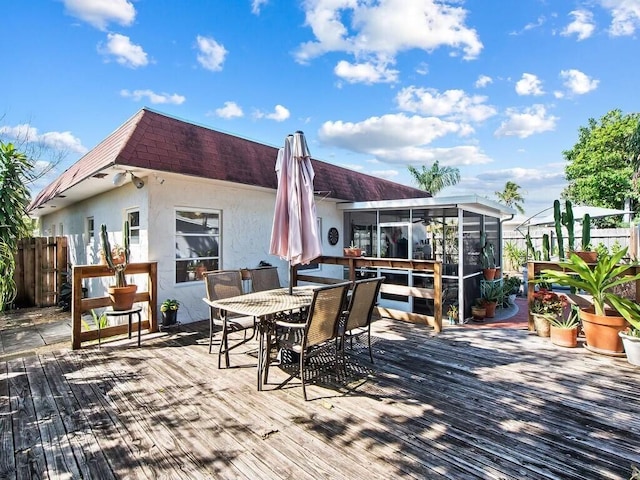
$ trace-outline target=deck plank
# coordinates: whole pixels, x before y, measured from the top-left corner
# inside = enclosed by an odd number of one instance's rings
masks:
[[[308,390],[311,401],[303,401],[299,377],[288,378],[296,369],[273,367],[264,392],[255,390],[255,342],[232,352],[232,368],[217,370],[217,355],[208,353],[208,324],[187,325],[170,333],[146,336],[140,349],[131,341],[109,342],[74,352],[62,351],[0,363],[0,397],[9,399],[0,413],[0,426],[10,422],[8,430],[3,429],[0,464],[9,478],[35,478],[67,472],[85,478],[223,478],[244,479],[327,478],[372,479],[402,478],[503,479],[629,479],[632,464],[640,465],[640,401],[637,395],[640,372],[623,359],[599,356],[582,349],[563,349],[523,330],[448,328],[438,335],[423,326],[384,319],[374,323],[374,364],[369,363],[367,350],[360,342],[348,356],[347,377],[317,368]],[[76,466],[61,463],[60,455],[76,460]],[[9,452],[13,441],[19,448]]]

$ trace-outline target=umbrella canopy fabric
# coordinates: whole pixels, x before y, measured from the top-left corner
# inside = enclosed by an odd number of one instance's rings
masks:
[[[314,172],[311,163],[311,156],[303,132],[298,131],[293,135],[286,136],[284,147],[279,149],[276,165],[278,184],[270,247],[270,253],[288,261],[291,266],[310,263],[314,259],[322,254],[321,242],[318,230],[313,182],[314,178]]]

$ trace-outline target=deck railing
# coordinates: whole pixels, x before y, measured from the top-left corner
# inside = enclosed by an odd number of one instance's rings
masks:
[[[111,305],[110,297],[106,296],[98,297],[82,298],[83,280],[114,275],[107,265],[81,265],[73,267],[72,322],[72,349],[80,349],[83,341],[88,341],[119,335],[127,332],[129,326],[125,324],[106,327],[99,330],[82,330],[82,313],[95,308],[105,307]],[[142,329],[147,329],[151,332],[158,332],[157,311],[157,262],[130,263],[126,270],[126,275],[146,274],[148,278],[147,283],[148,287],[147,291],[137,291],[134,302],[147,302],[147,319],[142,320]],[[137,321],[131,325],[132,332],[137,330]]]
[[[381,316],[404,321],[427,324],[437,332],[441,332],[442,328],[442,263],[438,261],[422,260],[407,260],[387,258],[353,257],[341,257],[324,256],[316,258],[313,263],[336,265],[340,265],[348,268],[348,278],[351,282],[357,279],[357,272],[375,268],[382,268],[386,270],[400,270],[433,274],[433,288],[414,287],[383,283],[379,292],[424,299],[434,299],[434,315],[428,315],[377,306],[378,312]],[[295,286],[299,281],[329,284],[345,280],[342,278],[338,279],[304,274],[299,273],[297,268],[293,268],[291,280]]]

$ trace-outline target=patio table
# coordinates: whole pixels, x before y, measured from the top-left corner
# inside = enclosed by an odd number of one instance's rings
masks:
[[[257,389],[262,391],[262,376],[268,360],[270,345],[270,336],[274,326],[272,320],[273,316],[279,313],[298,310],[310,306],[313,296],[314,286],[294,287],[290,294],[288,288],[282,288],[257,292],[211,301],[210,306],[219,309],[220,318],[224,321],[226,315],[230,313],[255,317],[258,322],[259,339],[257,377]]]

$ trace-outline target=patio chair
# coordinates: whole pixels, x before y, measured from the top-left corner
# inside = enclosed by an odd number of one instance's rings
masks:
[[[213,336],[214,326],[222,326],[222,334],[218,356],[218,368],[221,368],[221,358],[224,353],[226,367],[230,367],[229,355],[229,351],[245,343],[253,338],[256,330],[256,321],[254,317],[246,316],[242,316],[226,315],[224,319],[220,319],[219,310],[211,305],[210,302],[243,294],[241,273],[238,269],[231,271],[208,271],[203,273],[207,296],[203,301],[209,305],[210,315],[210,325],[209,354],[212,350]],[[244,336],[243,340],[229,347],[229,334],[244,331]],[[247,330],[253,330],[252,335],[247,338]]]
[[[280,339],[280,346],[299,354],[299,373],[301,379],[304,399],[307,400],[305,380],[305,368],[308,359],[312,353],[321,347],[327,346],[332,340],[337,343],[338,335],[338,326],[346,301],[346,294],[352,282],[345,282],[316,289],[304,323],[299,323],[276,321],[276,326],[288,329],[288,334]],[[338,347],[336,343],[335,364],[336,373],[338,362]],[[265,378],[268,378],[268,363],[267,361]]]
[[[344,359],[344,346],[346,337],[349,337],[351,349],[353,347],[353,337],[358,336],[366,332],[368,337],[368,346],[370,359],[373,364],[373,358],[371,344],[371,321],[373,312],[381,285],[384,281],[386,277],[377,277],[371,279],[357,280],[354,284],[347,310],[344,313],[344,320],[341,326],[340,335],[341,339],[340,343],[343,357]]]
[[[276,267],[259,267],[261,268],[250,269],[249,272],[252,284],[252,291],[256,292],[281,288],[278,272]]]

